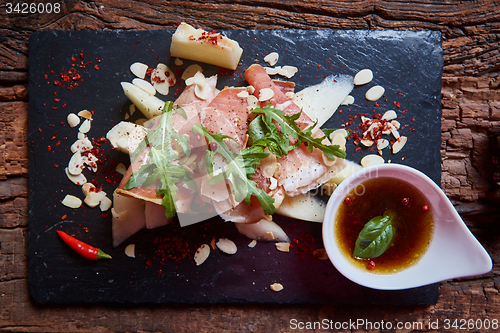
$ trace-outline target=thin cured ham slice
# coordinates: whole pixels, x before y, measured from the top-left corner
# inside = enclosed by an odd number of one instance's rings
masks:
[[[290,116],[299,113],[300,109],[290,98],[286,96],[284,90],[277,85],[269,76],[266,71],[261,65],[253,64],[245,71],[245,78],[250,85],[252,85],[255,89],[254,95],[259,98],[261,89],[268,88],[273,89],[274,95],[268,100],[261,102],[261,107],[263,107],[270,103],[271,103],[274,108],[284,111],[286,115]],[[303,129],[314,124],[314,122],[303,112],[297,121],[298,126]]]
[[[234,138],[242,148],[245,146],[248,129],[248,105],[247,98],[237,96],[242,92],[247,90],[243,87],[229,87],[222,90],[211,102],[208,107],[202,108],[200,113],[201,123],[211,134],[223,134]]]

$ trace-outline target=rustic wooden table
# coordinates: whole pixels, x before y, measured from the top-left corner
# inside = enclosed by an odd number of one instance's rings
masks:
[[[405,2],[391,0],[355,1],[286,1],[268,0],[208,1],[92,1],[64,1],[59,14],[6,14],[9,0],[0,3],[0,122],[0,331],[18,332],[96,332],[121,331],[162,332],[247,331],[284,332],[293,330],[292,319],[305,323],[326,319],[341,323],[363,319],[374,322],[423,323],[414,331],[434,331],[438,322],[440,331],[459,331],[455,327],[445,328],[446,320],[457,321],[458,326],[471,318],[475,324],[465,327],[472,331],[484,331],[475,326],[488,320],[494,325],[500,318],[499,274],[500,234],[498,202],[491,176],[493,170],[489,136],[500,125],[500,51],[500,4],[498,0],[480,1],[423,1]],[[30,299],[27,280],[28,170],[27,120],[28,114],[28,38],[33,31],[43,29],[173,29],[175,22],[185,21],[203,28],[220,29],[427,29],[440,31],[443,35],[444,65],[442,84],[442,187],[453,202],[471,230],[485,247],[493,259],[493,271],[483,276],[441,282],[438,304],[429,307],[357,306],[261,306],[257,305],[157,306],[39,306]],[[344,331],[356,331],[348,327]]]

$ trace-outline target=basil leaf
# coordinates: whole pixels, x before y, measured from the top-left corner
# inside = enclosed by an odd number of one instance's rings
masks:
[[[368,222],[365,225],[359,234],[355,244],[355,248],[353,253],[354,257],[365,258],[376,258],[383,254],[389,246],[395,234],[395,229],[393,225],[394,215],[391,211],[386,211],[383,216],[377,216],[373,218]]]

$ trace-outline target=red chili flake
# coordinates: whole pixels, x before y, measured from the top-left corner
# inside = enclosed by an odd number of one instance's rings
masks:
[[[97,70],[99,70],[99,68],[97,64],[93,67]]]
[[[42,132],[44,131],[40,128],[37,129],[41,132]]]
[[[367,268],[371,270],[373,270],[375,267],[375,263],[374,261],[370,261],[368,264]]]
[[[423,207],[422,205],[422,210],[423,212],[427,212],[429,209],[428,205],[424,205]]]
[[[160,275],[164,274],[162,273],[164,272],[160,269],[161,270],[157,270],[157,274]]]
[[[410,205],[409,204],[409,200],[410,202],[409,198],[406,197],[402,199],[402,203],[406,206]]]
[[[108,214],[104,213],[102,213],[101,216],[104,220],[105,219],[108,217]]]
[[[58,164],[54,164],[54,165],[57,169],[59,165]]]
[[[66,107],[67,105],[65,102],[62,106],[62,107]]]
[[[75,57],[71,57],[71,60],[75,62],[78,61]]]
[[[319,70],[321,68],[321,64],[319,64],[317,66]]]
[[[350,197],[346,197],[344,201],[346,205],[347,204],[349,204],[353,201],[352,200]]]
[[[51,152],[52,149],[50,145],[47,146],[47,151],[50,152]]]
[[[84,57],[84,53],[82,49],[80,52],[80,58],[83,59]]]
[[[65,220],[67,217],[67,215],[63,215],[61,218],[61,220]]]
[[[54,132],[53,136],[52,136],[51,140],[53,140],[57,138],[57,132]]]
[[[395,101],[394,100],[394,105],[398,108],[400,108],[400,103]]]

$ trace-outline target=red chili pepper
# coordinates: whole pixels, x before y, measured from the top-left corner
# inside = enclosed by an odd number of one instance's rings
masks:
[[[65,243],[67,244],[75,251],[79,254],[88,259],[94,260],[103,259],[111,259],[112,257],[101,250],[97,248],[91,246],[79,240],[60,230],[56,230]]]

